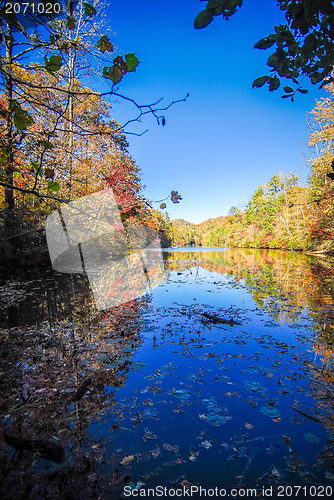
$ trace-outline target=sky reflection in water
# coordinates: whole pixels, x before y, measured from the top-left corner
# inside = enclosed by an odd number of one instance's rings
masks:
[[[192,248],[190,253],[174,251],[169,262],[169,280],[153,291],[149,309],[144,315],[143,343],[134,355],[132,371],[125,386],[119,389],[117,398],[125,409],[121,425],[130,430],[117,440],[125,456],[135,456],[130,465],[134,483],[144,474],[148,486],[162,484],[181,476],[193,483],[208,487],[262,486],[284,484],[331,484],[331,471],[323,464],[329,460],[325,448],[333,445],[331,404],[333,396],[330,378],[322,374],[323,362],[315,357],[314,342],[321,342],[315,335],[318,326],[302,304],[305,290],[298,290],[298,282],[292,279],[287,290],[286,275],[280,284],[279,278],[293,264],[289,256],[282,261],[282,253],[276,252],[276,263],[266,252],[231,250],[226,253],[201,251],[194,261]],[[207,321],[202,313],[211,313],[227,320],[234,319],[243,324],[234,326]],[[305,259],[293,255],[295,270],[306,282]],[[250,286],[250,276],[238,274],[239,266],[249,258],[253,265],[244,268],[253,275],[254,286]],[[262,280],[269,267],[273,274],[266,285]]]

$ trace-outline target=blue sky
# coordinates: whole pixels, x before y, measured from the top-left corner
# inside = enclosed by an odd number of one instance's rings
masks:
[[[139,133],[148,129],[143,136],[127,135],[130,153],[141,169],[146,196],[152,200],[163,199],[174,189],[184,198],[178,205],[167,202],[167,209],[171,219],[182,218],[196,223],[228,213],[231,206],[241,206],[247,202],[257,187],[265,183],[276,173],[294,171],[306,179],[309,166],[307,160],[312,154],[307,145],[310,130],[306,121],[307,115],[325,92],[309,84],[310,92],[306,95],[300,95],[294,103],[280,98],[281,90],[269,93],[267,87],[252,90],[252,81],[257,77],[267,73],[266,61],[271,51],[259,51],[252,47],[261,38],[271,33],[275,24],[284,23],[285,19],[274,0],[245,0],[242,8],[228,22],[218,17],[205,29],[195,30],[192,23],[197,14],[207,3],[196,0],[126,0],[108,0],[107,20],[115,35],[112,40],[120,53],[134,52],[141,61],[136,72],[124,76],[118,91],[144,105],[163,97],[166,104],[190,94],[187,101],[175,105],[165,113],[166,126],[158,126],[152,117],[146,117],[142,123],[129,126],[128,131]],[[120,101],[113,104],[113,117],[122,123],[136,115],[136,110],[126,103]]]

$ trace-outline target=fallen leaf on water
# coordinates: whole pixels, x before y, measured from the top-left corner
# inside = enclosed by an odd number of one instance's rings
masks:
[[[207,440],[201,442],[201,446],[205,448],[206,449],[208,449],[212,447],[212,443],[211,443]]]
[[[157,436],[150,431],[151,430],[145,429],[145,433],[142,437],[142,438],[144,441],[148,440],[152,440],[157,438]]]
[[[179,451],[179,446],[177,445],[170,445],[169,443],[165,443],[161,446],[166,450],[177,454]]]
[[[272,406],[268,405],[266,406],[261,407],[260,411],[265,415],[273,418],[274,417],[279,417],[280,415],[280,411],[276,408]]]
[[[187,458],[191,461],[195,461],[197,458],[199,454],[199,452],[195,452],[191,449],[189,450],[190,456]]]
[[[156,448],[156,449],[151,450],[151,455],[152,453],[153,458],[157,458],[160,454],[161,453],[160,448]]]
[[[182,486],[186,489],[190,488],[192,485],[192,483],[187,480],[183,480],[181,483]]]
[[[120,462],[121,465],[127,465],[133,461],[134,457],[134,455],[131,455],[124,457]]]
[[[272,464],[271,472],[272,476],[279,478],[280,476],[280,474],[276,467],[273,465]]]
[[[313,434],[309,433],[305,433],[304,435],[304,439],[308,442],[312,444],[316,444],[320,442],[320,438],[317,436]]]

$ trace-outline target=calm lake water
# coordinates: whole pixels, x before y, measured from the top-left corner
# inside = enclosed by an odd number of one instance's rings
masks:
[[[226,495],[246,498],[246,488],[255,488],[259,498],[265,489],[274,498],[330,498],[334,487],[334,395],[333,336],[334,260],[291,252],[242,249],[190,249],[164,251],[166,280],[142,298],[108,311],[97,312],[87,279],[79,276],[62,275],[52,271],[15,277],[0,283],[1,375],[1,427],[14,435],[26,438],[55,440],[66,448],[66,461],[57,463],[31,451],[16,451],[0,439],[2,498],[128,498],[130,489],[146,491],[159,486],[167,488],[167,498],[192,486],[193,498],[200,498],[194,487],[226,489]],[[84,382],[86,386],[76,401],[72,399]]]

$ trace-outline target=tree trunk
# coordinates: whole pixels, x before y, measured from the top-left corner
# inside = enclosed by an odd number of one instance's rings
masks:
[[[74,68],[75,51],[71,48],[69,52],[69,80],[68,84],[69,98],[69,158],[68,156],[69,162],[69,201],[71,201],[71,194],[73,178],[73,155],[74,133],[74,104],[73,100]]]
[[[5,170],[7,178],[5,182],[13,187],[14,181],[13,175],[14,171],[14,159],[13,122],[12,113],[9,113],[6,119],[4,139],[5,139],[5,151],[7,158]],[[8,108],[12,101],[13,91],[12,64],[12,29],[10,23],[7,23],[6,51],[5,62],[6,71],[5,74],[5,91],[4,95]],[[5,202],[8,203],[8,210],[11,211],[14,209],[15,201],[13,188],[9,187],[5,189]]]

